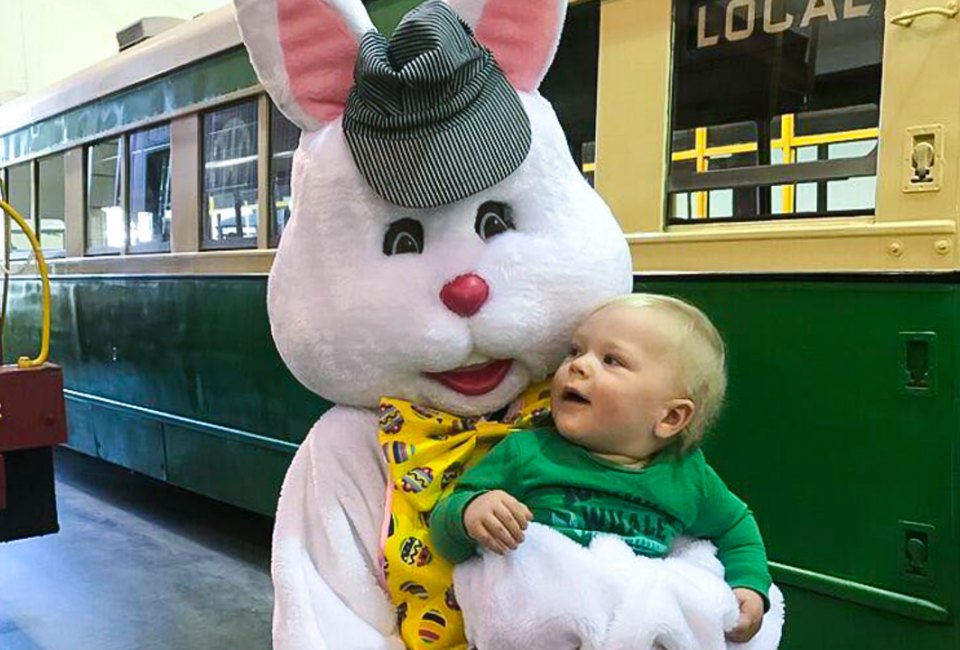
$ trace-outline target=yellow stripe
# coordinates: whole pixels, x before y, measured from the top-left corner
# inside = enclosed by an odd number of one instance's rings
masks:
[[[873,128],[863,129],[824,134],[804,136],[794,136],[793,141],[794,148],[863,140],[879,138],[879,128]],[[708,158],[723,155],[730,155],[757,152],[757,146],[756,142],[748,142],[707,148],[704,153]],[[671,159],[675,162],[696,159],[697,155],[696,148],[672,153]],[[772,141],[771,145],[775,148],[782,148],[782,140],[779,138]]]
[[[804,136],[796,136],[794,139],[794,147],[800,147],[862,140],[875,139],[879,137],[879,128],[867,128],[863,129],[832,133]]]

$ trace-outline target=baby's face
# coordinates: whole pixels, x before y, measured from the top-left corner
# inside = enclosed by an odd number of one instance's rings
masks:
[[[657,435],[657,424],[668,414],[672,402],[685,397],[676,367],[676,342],[670,331],[677,326],[670,316],[653,309],[617,306],[611,306],[598,311],[585,321],[574,334],[570,351],[553,378],[551,393],[552,414],[559,433],[572,442],[597,453],[621,455],[641,459],[656,453],[665,441]]]

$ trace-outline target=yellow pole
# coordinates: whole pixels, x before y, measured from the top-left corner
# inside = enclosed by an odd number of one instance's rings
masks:
[[[709,160],[707,156],[708,142],[708,133],[706,127],[697,127],[695,131],[696,173],[702,173],[708,171],[709,167]],[[696,207],[695,218],[700,219],[708,218],[708,193],[704,191],[695,192],[696,202]]]
[[[795,146],[794,142],[795,128],[795,118],[794,114],[785,114],[781,116],[781,134],[780,143],[783,153],[783,164],[793,164],[795,161]],[[783,209],[784,213],[791,214],[795,212],[795,185],[791,184],[782,186]]]
[[[0,198],[0,208],[10,216],[21,227],[28,238],[36,258],[42,281],[42,326],[41,349],[39,355],[34,359],[24,356],[18,358],[17,365],[21,368],[33,368],[42,366],[46,361],[49,355],[50,323],[51,316],[50,301],[50,287],[47,266],[38,241],[32,229],[23,217],[9,204],[4,200]]]

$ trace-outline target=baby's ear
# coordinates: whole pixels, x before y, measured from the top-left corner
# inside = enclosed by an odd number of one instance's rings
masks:
[[[554,58],[559,42],[569,0],[447,0],[465,22],[472,27],[478,40],[493,53],[498,63],[516,90],[532,92],[538,89]]]
[[[360,37],[374,28],[361,0],[234,0],[241,33],[260,81],[280,110],[303,130],[313,131],[338,118],[344,111],[348,94],[352,84]]]
[[[696,410],[695,405],[693,401],[685,398],[679,398],[670,401],[667,405],[668,409],[660,421],[655,426],[654,434],[659,438],[663,440],[669,439],[682,432],[689,424]]]

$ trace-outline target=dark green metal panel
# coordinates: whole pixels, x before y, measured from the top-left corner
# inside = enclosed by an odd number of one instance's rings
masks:
[[[274,515],[283,478],[292,457],[289,453],[200,434],[195,430],[173,425],[164,425],[169,482],[187,489],[267,515]]]
[[[958,637],[952,614],[957,610],[958,550],[954,501],[956,444],[957,286],[952,283],[921,282],[805,281],[742,278],[734,281],[657,279],[639,282],[637,289],[683,296],[703,308],[721,329],[728,346],[730,386],[725,410],[716,431],[705,447],[708,457],[734,491],[750,503],[763,530],[771,560],[806,572],[777,572],[778,580],[788,586],[789,633],[784,648],[900,648],[905,637],[924,641],[909,646],[933,650],[957,647]],[[918,338],[933,341],[928,366],[934,374],[926,391],[906,391],[907,342]],[[926,536],[928,559],[920,576],[908,574],[908,542],[915,529],[900,522],[931,525],[936,531]],[[843,636],[834,647],[831,634]],[[951,624],[929,622],[939,617]]]
[[[53,322],[51,358],[63,366],[69,409],[70,445],[80,450],[216,498],[265,513],[273,512],[280,481],[296,447],[329,404],[307,391],[289,374],[272,343],[266,311],[266,278],[262,276],[226,277],[96,277],[56,278],[52,285]],[[37,350],[39,334],[39,282],[17,279],[11,284],[10,317],[4,337],[6,360]]]
[[[98,409],[90,405],[67,400],[68,416],[69,446],[107,461],[162,480],[166,480],[166,466],[162,423],[121,412]]]
[[[853,604],[841,599],[823,597],[800,589],[787,589],[787,614],[783,640],[779,650],[898,650],[908,648],[912,650],[954,650],[956,646],[950,625],[920,624],[910,619]]]
[[[92,456],[97,456],[97,443],[95,434],[96,426],[94,420],[95,414],[91,411],[92,407],[87,403],[65,400],[66,406],[68,437],[67,446]]]
[[[254,277],[176,278],[83,278],[55,279],[52,285],[53,320],[52,359],[64,367],[65,388],[77,392],[207,423],[298,444],[328,404],[297,384],[282,362],[272,342],[266,311],[266,277]],[[39,331],[39,284],[31,279],[11,283],[11,315],[6,344],[7,359],[35,350]]]

